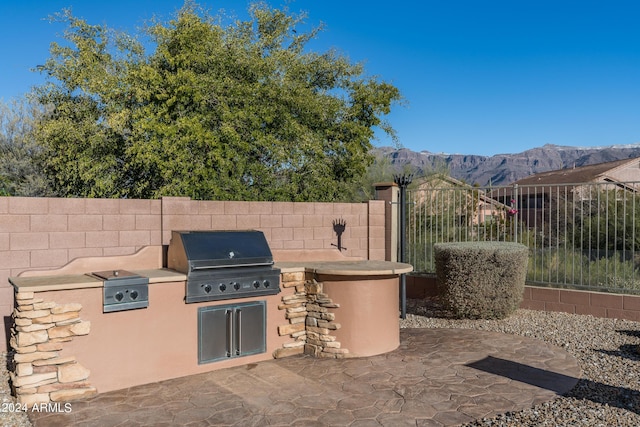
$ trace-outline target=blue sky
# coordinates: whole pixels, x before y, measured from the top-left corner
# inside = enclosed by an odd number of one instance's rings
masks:
[[[397,106],[388,118],[397,131],[402,146],[418,151],[488,155],[519,152],[546,144],[577,146],[602,146],[640,143],[640,2],[613,0],[601,1],[527,0],[435,0],[384,2],[353,0],[297,0],[288,4],[291,11],[307,11],[309,24],[325,23],[326,29],[310,47],[321,52],[334,46],[353,61],[364,63],[367,74],[375,75],[396,85],[406,99],[406,105]],[[94,24],[102,24],[132,33],[154,15],[166,21],[183,5],[182,0],[113,0],[102,2],[91,0],[0,0],[0,59],[0,99],[6,102],[29,91],[31,86],[43,82],[39,75],[29,70],[47,59],[49,43],[60,40],[63,26],[45,21],[46,17],[65,8]],[[244,18],[249,2],[230,0],[200,0],[199,4],[216,13],[220,8]],[[388,139],[381,137],[375,145],[392,145]],[[269,1],[270,5],[280,7],[283,2]]]

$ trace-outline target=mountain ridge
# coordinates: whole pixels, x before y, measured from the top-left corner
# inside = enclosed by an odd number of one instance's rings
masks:
[[[538,173],[631,158],[640,157],[640,142],[639,144],[615,145],[596,147],[575,147],[547,144],[518,153],[487,156],[470,154],[455,154],[433,153],[426,150],[416,152],[405,148],[383,147],[377,147],[373,149],[373,154],[388,160],[395,170],[401,170],[408,166],[419,174],[440,169],[446,166],[452,177],[470,184],[477,184],[481,186],[494,185],[508,185],[518,180]]]

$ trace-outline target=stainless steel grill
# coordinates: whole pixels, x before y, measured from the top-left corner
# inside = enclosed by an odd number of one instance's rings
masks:
[[[167,267],[187,274],[185,302],[189,303],[268,295],[274,295],[280,292],[280,270],[273,267],[273,258],[264,234],[255,230],[243,230],[241,231],[173,231],[168,251]]]

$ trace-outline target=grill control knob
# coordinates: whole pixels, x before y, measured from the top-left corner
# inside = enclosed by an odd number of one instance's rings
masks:
[[[233,282],[233,287],[235,290],[239,290],[240,288],[240,283],[236,282]]]
[[[205,284],[203,288],[206,293],[210,293],[212,289],[212,286],[209,284]]]
[[[264,280],[263,283],[264,287],[266,288],[270,287],[270,281],[268,280]]]
[[[255,287],[256,289],[260,287],[260,282],[256,280],[256,281],[253,282],[254,289]]]
[[[219,286],[219,290],[222,292],[226,291],[226,287],[227,288],[225,284],[220,284]]]
[[[130,297],[132,300],[136,300],[138,297],[139,296],[138,291],[134,290],[130,293]]]
[[[114,297],[118,302],[123,300],[124,296],[125,295],[121,292],[117,292],[114,296]]]

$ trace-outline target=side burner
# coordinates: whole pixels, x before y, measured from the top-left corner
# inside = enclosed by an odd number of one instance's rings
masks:
[[[149,302],[148,297],[148,287],[149,279],[128,271],[115,269],[90,273],[91,275],[99,279],[103,280],[103,312],[109,312],[129,310],[148,307]]]

